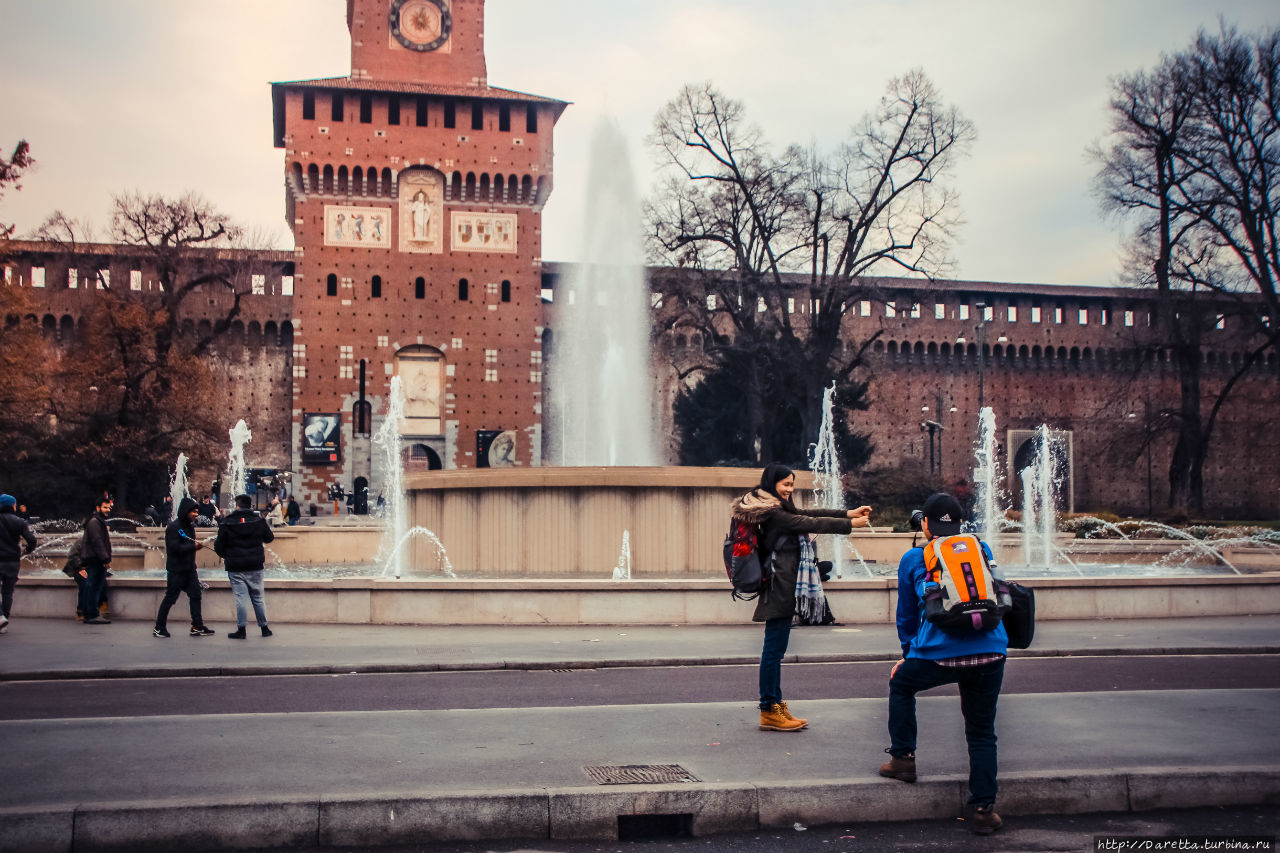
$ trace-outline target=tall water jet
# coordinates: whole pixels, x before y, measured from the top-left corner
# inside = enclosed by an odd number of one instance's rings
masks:
[[[979,434],[978,442],[975,452],[975,464],[974,471],[976,512],[973,523],[980,538],[992,544],[1000,531],[1004,512],[1001,494],[997,455],[996,423],[993,408],[984,406],[980,411]]]
[[[187,457],[185,453],[179,453],[175,466],[174,473],[170,483],[171,513],[175,517],[181,502],[183,498],[190,497],[187,475]]]
[[[846,509],[834,431],[834,405],[835,381],[823,391],[822,416],[818,440],[812,449],[810,466],[815,478],[815,494],[819,507],[830,509]],[[835,537],[832,552],[834,576],[839,578],[844,576],[844,551],[845,543],[843,537]]]
[[[252,440],[252,434],[244,419],[240,419],[229,431],[230,442],[228,482],[230,490],[230,496],[233,502],[235,497],[246,492],[246,467],[244,453],[244,446]],[[177,506],[175,502],[175,513]]]
[[[1042,424],[1037,430],[1036,453],[1032,462],[1021,474],[1023,490],[1023,565],[1048,567],[1053,564],[1056,527],[1055,495],[1057,483],[1055,472],[1055,462],[1056,450],[1047,426]]]
[[[400,376],[396,375],[390,380],[388,412],[373,437],[373,444],[382,463],[382,489],[384,496],[384,534],[379,553],[380,561],[384,562],[384,574],[397,578],[402,576],[406,559],[402,543],[407,531],[407,503],[404,486],[404,469],[401,451],[401,423],[403,416],[405,399]]]
[[[616,124],[603,120],[594,133],[590,154],[586,208],[588,212],[582,257],[573,274],[555,290],[558,323],[549,363],[550,431],[550,462],[573,466],[645,466],[657,464],[648,356],[650,299],[644,276],[640,208],[624,139]]]

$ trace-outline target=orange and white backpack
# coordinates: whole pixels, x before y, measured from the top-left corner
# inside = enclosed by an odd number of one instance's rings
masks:
[[[1005,581],[996,576],[976,536],[968,533],[933,539],[923,548],[926,573],[924,604],[925,617],[946,632],[960,634],[990,631],[999,625],[1012,606],[1009,588]]]

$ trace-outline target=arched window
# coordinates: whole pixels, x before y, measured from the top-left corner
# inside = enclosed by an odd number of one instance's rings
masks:
[[[392,191],[392,186],[393,176],[390,168],[384,168],[382,171],[382,180],[380,194],[382,196],[390,196]]]
[[[416,277],[414,285],[414,295],[416,299],[425,299],[425,279],[422,277]]]
[[[533,184],[531,175],[524,175],[521,181],[521,187],[520,196],[518,200],[524,203],[532,203],[533,199]]]
[[[316,193],[321,192],[320,177],[320,173],[318,165],[313,163],[308,166],[307,171],[307,182],[305,186],[307,192]]]
[[[349,184],[347,165],[341,165],[338,171],[338,193],[344,195],[348,194]]]
[[[353,435],[368,437],[371,431],[372,405],[366,400],[357,400],[352,406],[352,415]]]
[[[382,294],[382,280],[380,275],[374,275],[371,280],[371,298],[381,298]]]
[[[334,192],[334,171],[331,165],[326,164],[323,171],[323,187],[322,191],[330,194]]]
[[[493,192],[494,200],[499,203],[503,203],[507,201],[506,194],[506,185],[504,176],[502,174],[494,175]]]
[[[299,193],[306,193],[307,191],[302,165],[296,162],[292,164],[292,171],[295,191]]]
[[[351,187],[351,194],[356,195],[362,195],[364,192],[364,180],[362,167],[357,166],[352,170]]]
[[[508,279],[501,282],[501,302],[511,302],[511,283]]]
[[[476,196],[477,179],[475,173],[467,173],[465,181],[465,195],[462,197],[466,200],[474,200]]]
[[[326,279],[326,296],[337,296],[338,290],[338,280],[336,274],[330,273]]]
[[[449,188],[449,198],[453,200],[461,200],[463,178],[461,172],[456,171],[452,173]]]
[[[469,284],[467,278],[459,279],[458,286],[458,301],[467,301],[469,297]]]
[[[480,176],[479,187],[479,199],[485,201],[492,201],[491,190],[490,177],[487,173]]]

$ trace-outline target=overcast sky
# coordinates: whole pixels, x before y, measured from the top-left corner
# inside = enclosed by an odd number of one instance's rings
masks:
[[[642,192],[652,184],[653,157],[643,143],[657,110],[687,82],[713,81],[724,93],[741,100],[772,143],[836,144],[876,102],[889,78],[919,66],[977,127],[978,141],[954,177],[966,221],[956,251],[958,277],[976,280],[1108,285],[1118,280],[1115,224],[1102,219],[1090,191],[1093,171],[1084,151],[1105,129],[1109,77],[1153,65],[1162,52],[1181,50],[1200,27],[1216,28],[1218,15],[1250,32],[1280,25],[1275,0],[963,0],[487,0],[486,41],[490,84],[573,101],[556,128],[555,191],[544,212],[544,258],[568,262],[578,258],[585,203],[586,153],[592,130],[604,115],[616,121],[632,144],[631,159]],[[7,156],[18,139],[26,137],[40,166],[0,202],[0,219],[27,233],[55,209],[106,227],[111,194],[128,189],[173,194],[195,189],[239,221],[273,235],[276,246],[292,245],[283,218],[283,151],[273,148],[269,82],[346,75],[351,69],[344,0],[62,0],[58,3],[0,0],[0,145]]]

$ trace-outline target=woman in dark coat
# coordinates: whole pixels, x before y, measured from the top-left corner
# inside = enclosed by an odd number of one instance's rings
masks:
[[[757,601],[753,621],[766,623],[760,668],[760,729],[776,731],[796,731],[808,725],[806,720],[792,716],[782,698],[780,682],[782,660],[786,652],[793,618],[796,611],[796,585],[801,556],[801,537],[810,534],[850,534],[854,528],[868,526],[871,508],[865,505],[854,510],[797,509],[792,500],[795,483],[794,471],[774,462],[764,469],[760,486],[735,501],[733,505],[733,517],[759,525],[759,550],[762,561],[767,562],[772,554],[773,579]]]

